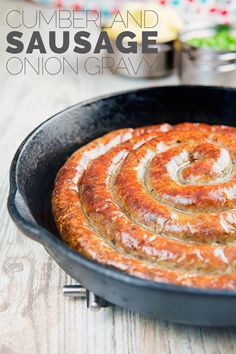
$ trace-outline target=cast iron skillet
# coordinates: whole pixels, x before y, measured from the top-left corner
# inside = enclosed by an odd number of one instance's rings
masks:
[[[25,140],[18,149],[11,165],[10,178],[10,190],[8,202],[9,213],[21,231],[34,240],[41,243],[60,266],[75,279],[94,292],[108,301],[129,309],[153,315],[160,319],[188,324],[226,326],[236,325],[236,291],[215,290],[191,288],[155,282],[137,278],[89,260],[69,248],[60,238],[56,230],[51,213],[50,198],[56,173],[72,152],[89,141],[109,131],[123,127],[135,127],[158,123],[167,122],[173,124],[186,121],[193,122],[204,122],[214,124],[236,125],[236,90],[219,88],[195,86],[174,86],[170,87],[157,87],[132,91],[102,98],[74,106],[54,116],[35,129]]]

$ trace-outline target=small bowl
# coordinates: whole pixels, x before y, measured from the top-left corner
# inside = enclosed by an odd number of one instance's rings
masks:
[[[128,77],[137,78],[155,78],[164,77],[172,74],[174,69],[175,55],[175,48],[174,50],[175,41],[171,41],[163,43],[156,43],[155,47],[159,51],[156,53],[142,53],[142,44],[137,42],[137,53],[133,53],[125,54],[120,52],[117,48],[116,43],[114,39],[110,37],[110,39],[114,53],[107,55],[106,60],[106,64],[110,69],[113,74],[117,74]],[[125,61],[127,69],[123,67]],[[119,67],[119,62],[121,64]]]
[[[178,41],[180,49],[179,68],[179,74],[182,84],[194,84],[218,86],[223,86],[236,87],[236,51],[227,51],[204,47],[195,47],[187,43],[188,40],[199,37],[207,37],[213,35],[216,31],[218,25],[211,25],[203,24],[198,27],[192,26],[184,31],[180,32]],[[236,27],[231,25],[231,31],[236,37]]]

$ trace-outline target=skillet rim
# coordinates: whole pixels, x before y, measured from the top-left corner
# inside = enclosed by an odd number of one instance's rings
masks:
[[[143,87],[130,90],[119,91],[111,94],[103,95],[77,103],[62,110],[56,113],[52,116],[41,123],[27,135],[16,151],[11,163],[9,177],[10,186],[9,191],[7,205],[9,214],[16,225],[26,236],[41,244],[45,248],[48,253],[51,248],[55,250],[62,256],[76,263],[102,275],[122,282],[131,284],[137,287],[145,287],[153,291],[166,291],[180,294],[191,295],[195,295],[207,297],[236,297],[236,290],[189,287],[175,284],[159,282],[137,277],[111,267],[106,266],[87,258],[78,252],[69,247],[64,241],[44,227],[38,224],[31,213],[26,202],[20,192],[18,181],[18,170],[22,153],[36,133],[42,128],[46,127],[51,121],[58,118],[63,119],[63,115],[70,113],[72,109],[88,106],[99,101],[107,100],[118,96],[141,93],[147,90],[151,90],[162,89],[167,90],[175,88],[190,89],[197,89],[217,91],[231,91],[236,92],[236,88],[225,88],[218,86],[184,85],[170,85],[166,86],[161,86]],[[19,199],[21,208],[27,211],[28,218],[19,211],[16,199]],[[60,263],[56,262],[60,267]]]

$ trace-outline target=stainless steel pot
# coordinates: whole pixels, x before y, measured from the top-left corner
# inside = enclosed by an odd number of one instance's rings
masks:
[[[206,37],[213,35],[216,31],[216,26],[213,25],[195,28],[190,28],[180,33],[179,38],[180,49],[179,68],[179,73],[182,84],[195,84],[206,85],[223,86],[236,87],[236,51],[225,51],[215,50],[211,48],[202,48],[194,47],[188,44],[187,41],[193,38]],[[232,26],[231,29],[231,33],[236,36],[236,27]]]
[[[174,66],[174,41],[163,43],[157,43],[156,46],[158,50],[158,54],[146,54],[142,53],[142,45],[140,44],[137,45],[137,53],[125,54],[121,53],[117,48],[114,40],[110,38],[114,53],[107,55],[106,59],[106,63],[108,67],[109,67],[113,74],[117,74],[129,77],[138,78],[154,78],[163,77],[169,75],[173,72]]]

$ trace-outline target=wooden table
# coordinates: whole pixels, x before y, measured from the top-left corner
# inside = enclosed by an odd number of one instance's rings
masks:
[[[85,301],[65,298],[62,294],[63,284],[74,284],[73,280],[52,260],[42,246],[28,239],[18,231],[8,215],[6,207],[8,188],[8,174],[10,162],[17,147],[27,134],[41,122],[55,113],[72,104],[94,96],[136,87],[179,83],[176,77],[158,81],[133,80],[116,77],[108,73],[97,78],[82,74],[78,77],[68,74],[61,76],[47,76],[27,75],[11,76],[6,72],[5,65],[6,57],[1,55],[5,50],[6,41],[2,40],[1,45],[0,85],[1,89],[0,112],[0,148],[1,156],[0,191],[0,218],[1,222],[0,237],[1,242],[0,253],[0,354],[76,354],[114,354],[174,353],[184,354],[192,353],[200,354],[207,353],[218,354],[223,353],[227,354],[236,353],[236,333],[233,328],[223,329],[191,327],[166,323],[115,307],[103,309],[96,313],[87,309]],[[24,7],[31,11],[32,7],[18,2],[5,1],[0,3],[1,7],[0,18],[1,35],[5,36],[8,29],[5,23],[5,14],[12,9]]]

